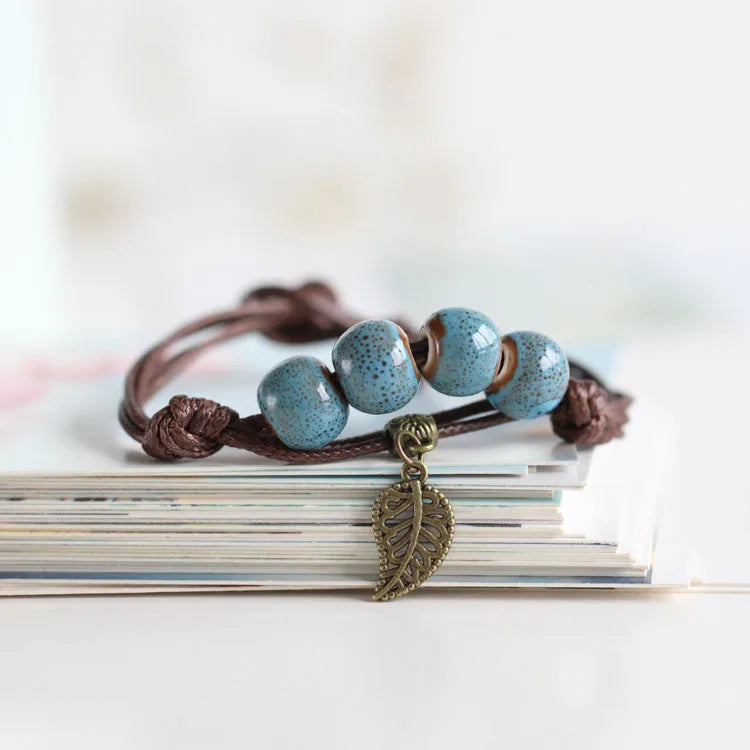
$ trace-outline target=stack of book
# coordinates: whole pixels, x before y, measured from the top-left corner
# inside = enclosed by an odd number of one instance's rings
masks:
[[[113,418],[122,382],[120,376],[104,376],[83,381],[57,381],[38,397],[16,407],[14,424],[7,424],[0,438],[4,458],[0,475],[0,591],[1,595],[256,589],[369,589],[377,579],[377,552],[370,520],[372,504],[380,491],[398,479],[400,463],[386,454],[334,464],[290,467],[229,449],[202,461],[161,463],[149,458],[120,434]],[[441,490],[453,505],[456,526],[453,545],[444,563],[426,587],[645,587],[652,582],[652,552],[658,515],[656,499],[633,489],[632,479],[643,457],[621,440],[601,450],[617,455],[603,480],[586,487],[597,468],[598,450],[580,450],[555,438],[545,417],[444,440],[427,457],[431,484]],[[253,392],[243,379],[201,374],[181,383],[179,391],[214,398],[251,413]],[[457,405],[457,401],[424,388],[407,411],[422,414]],[[386,419],[353,413],[347,435],[379,428]],[[622,477],[631,479],[625,492]]]

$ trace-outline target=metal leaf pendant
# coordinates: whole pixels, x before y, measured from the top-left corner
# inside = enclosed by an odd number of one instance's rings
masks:
[[[445,558],[450,548],[454,532],[454,517],[452,508],[444,494],[435,488],[425,483],[426,471],[417,479],[409,477],[408,473],[402,472],[405,481],[395,483],[380,493],[373,507],[372,514],[373,529],[378,548],[379,560],[379,578],[373,596],[374,600],[386,601],[407,594],[420,586],[433,575]]]

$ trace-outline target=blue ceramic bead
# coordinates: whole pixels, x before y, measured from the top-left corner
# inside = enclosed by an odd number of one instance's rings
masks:
[[[291,448],[307,450],[325,446],[339,435],[346,424],[348,416],[348,405],[338,384],[327,367],[313,356],[295,356],[280,363],[264,376],[258,388],[258,402],[261,411],[281,441]]]
[[[541,334],[529,331],[520,331],[503,336],[500,370],[486,393],[488,399],[497,410],[510,417],[517,419],[528,419],[540,416],[553,410],[565,394],[569,378],[569,367],[566,355],[552,339]]]
[[[336,342],[331,356],[342,387],[351,406],[363,412],[377,414],[392,412],[406,405],[414,396],[418,390],[420,375],[413,358],[406,334],[397,324],[386,320],[366,320],[352,326]]]
[[[421,337],[427,338],[429,346],[427,359],[421,372],[435,390],[450,396],[469,396],[483,391],[490,386],[497,371],[500,355],[500,335],[494,323],[482,313],[466,308],[457,307],[440,309],[428,319],[422,328]]]

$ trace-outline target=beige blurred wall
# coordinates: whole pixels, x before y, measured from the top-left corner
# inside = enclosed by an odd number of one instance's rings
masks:
[[[528,326],[580,341],[715,324],[750,314],[750,181],[749,8],[745,3],[621,2],[289,2],[45,0],[25,17],[41,76],[19,66],[43,104],[28,115],[45,133],[26,155],[45,153],[38,176],[55,198],[38,219],[50,228],[51,240],[31,248],[22,228],[0,229],[6,270],[22,252],[32,266],[42,267],[51,291],[29,306],[33,335],[112,336],[152,333],[206,309],[232,303],[245,286],[323,276],[340,284],[351,303],[372,314],[402,311],[419,319],[443,304],[472,304],[495,316],[502,330]],[[3,305],[23,306],[33,291],[35,273],[26,272],[7,291]],[[20,330],[5,314],[4,337]],[[11,194],[15,175],[2,178]]]

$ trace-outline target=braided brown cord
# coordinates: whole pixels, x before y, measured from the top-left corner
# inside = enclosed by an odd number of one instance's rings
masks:
[[[295,289],[263,287],[250,292],[237,308],[207,316],[182,327],[154,346],[139,358],[127,374],[124,395],[119,411],[119,420],[126,432],[141,444],[146,453],[161,460],[207,457],[226,445],[247,450],[265,457],[292,463],[322,463],[372,454],[390,449],[387,437],[381,432],[335,441],[321,449],[305,451],[290,449],[280,441],[261,414],[241,418],[236,412],[211,400],[180,395],[171,398],[168,405],[148,418],[142,404],[170,379],[180,373],[201,353],[217,344],[250,332],[260,333],[274,340],[287,343],[305,343],[337,337],[361,318],[347,312],[339,303],[330,287],[320,282],[312,282]],[[552,415],[553,428],[558,435],[569,442],[590,445],[603,443],[621,435],[631,400],[627,396],[609,391],[596,377],[575,363],[571,363],[571,380],[565,397]],[[513,421],[494,409],[486,399],[435,414],[440,437],[449,437]],[[413,355],[418,365],[422,366],[426,358],[426,342],[411,335]],[[185,346],[185,340],[203,334],[203,340]],[[398,323],[409,333],[408,326]]]

